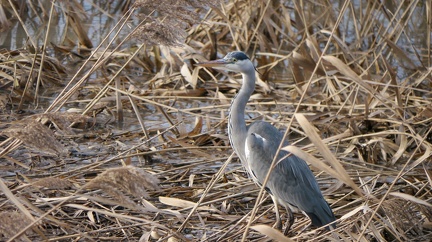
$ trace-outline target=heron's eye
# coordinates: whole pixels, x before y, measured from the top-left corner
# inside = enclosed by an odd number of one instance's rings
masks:
[[[236,60],[238,59],[234,58],[232,60],[234,63],[238,61]]]

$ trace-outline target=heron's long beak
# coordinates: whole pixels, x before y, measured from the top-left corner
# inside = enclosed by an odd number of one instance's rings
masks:
[[[218,67],[222,67],[229,63],[226,60],[222,59],[218,59],[216,60],[205,62],[203,62],[195,64],[196,66],[209,67],[217,68]]]

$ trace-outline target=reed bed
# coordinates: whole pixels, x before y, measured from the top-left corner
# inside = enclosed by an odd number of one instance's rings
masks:
[[[20,0],[0,4],[0,29],[7,31],[21,26],[26,34],[26,46],[14,49],[0,48],[0,190],[0,241],[101,241],[105,240],[158,241],[428,241],[432,235],[432,81],[431,55],[432,7],[430,1],[325,1],[321,0],[265,1],[239,0],[219,1],[194,0],[190,1],[120,1],[107,4],[102,1],[86,2]],[[286,238],[272,226],[275,220],[272,202],[247,176],[230,147],[226,131],[228,107],[231,99],[239,88],[241,76],[197,68],[194,63],[217,58],[232,50],[244,50],[257,64],[260,80],[247,108],[248,121],[265,120],[288,132],[291,145],[283,148],[307,160],[338,220],[336,229],[331,231],[307,227],[310,221],[302,214],[295,214],[295,222]],[[101,38],[96,40],[91,23],[95,11],[108,20],[100,26]],[[25,24],[29,17],[37,28]]]

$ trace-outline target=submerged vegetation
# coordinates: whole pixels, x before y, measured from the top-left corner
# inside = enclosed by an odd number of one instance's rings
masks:
[[[432,7],[430,1],[404,1],[242,0],[213,1],[209,0],[119,1],[51,1],[11,0],[0,3],[0,241],[126,240],[139,241],[252,241],[260,240],[297,241],[423,241],[432,236],[432,39]],[[284,148],[306,159],[317,178],[325,197],[338,219],[338,228],[332,231],[308,228],[309,220],[302,214],[295,214],[295,222],[287,238],[271,227],[275,220],[271,199],[266,196],[258,197],[259,190],[247,176],[232,152],[226,132],[227,110],[231,99],[240,85],[239,76],[197,68],[195,63],[222,56],[232,50],[244,50],[255,61],[260,76],[257,88],[249,103],[247,113],[251,121],[265,119],[288,133],[293,145]]]

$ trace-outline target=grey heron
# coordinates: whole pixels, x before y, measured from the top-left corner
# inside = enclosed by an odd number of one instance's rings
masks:
[[[255,88],[255,84],[256,78],[255,73],[256,69],[252,62],[245,53],[238,51],[228,53],[223,59],[221,59],[195,64],[199,66],[241,73],[243,78],[243,83],[238,93],[232,101],[229,112],[228,127],[228,133],[229,139],[234,150],[251,178],[259,185],[263,184],[264,180],[283,137],[282,133],[276,128],[267,122],[261,121],[256,121],[249,125],[246,125],[245,117],[245,110],[247,103]],[[285,231],[288,231],[294,220],[291,210],[297,211],[301,209],[310,219],[313,227],[320,227],[326,225],[335,221],[335,217],[330,207],[324,198],[313,174],[305,161],[293,155],[287,157],[288,151],[281,150],[278,154],[277,158],[279,161],[272,171],[266,184],[265,188],[272,198],[275,205],[276,217],[276,226],[281,227],[280,217],[277,204],[280,204],[286,208],[289,219],[288,224]],[[335,228],[335,223],[325,228]],[[288,141],[283,144],[288,146]]]

